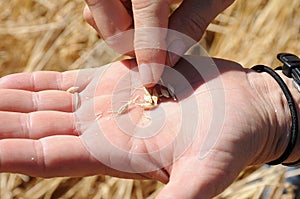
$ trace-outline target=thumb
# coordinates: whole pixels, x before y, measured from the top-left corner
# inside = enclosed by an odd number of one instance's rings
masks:
[[[243,168],[243,167],[239,162],[238,165],[233,165],[227,162],[227,160],[221,159],[222,161],[201,160],[196,158],[191,160],[178,160],[173,166],[171,174],[169,183],[164,187],[157,197],[157,199],[169,199],[174,198],[181,199],[209,199],[219,194],[220,193],[233,182]]]
[[[170,18],[169,27],[172,31],[168,34],[167,41],[168,56],[167,60],[171,66],[174,66],[181,56],[193,45],[200,40],[204,33],[207,27],[216,16],[221,12],[232,4],[235,0],[185,0],[176,11],[172,14]]]

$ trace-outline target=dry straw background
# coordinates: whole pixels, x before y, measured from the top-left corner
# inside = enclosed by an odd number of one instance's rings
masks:
[[[82,19],[83,0],[12,0],[8,1],[0,0],[0,76],[18,72],[42,70],[53,70],[62,71],[81,68],[100,66],[115,60],[118,55],[108,48],[92,29]],[[254,1],[236,0],[235,4],[228,9],[222,14],[210,25],[202,43],[210,55],[234,60],[247,67],[260,63],[275,67],[278,63],[274,58],[278,52],[290,52],[300,55],[300,0],[258,0]],[[66,178],[40,179],[17,174],[11,174],[1,173],[0,178],[0,199],[21,198],[28,198],[32,199],[41,198],[103,198],[107,199],[118,198],[154,198],[163,185],[154,181],[142,181],[118,179],[106,176],[96,176],[81,178]],[[263,194],[265,198],[293,198],[293,186],[285,182],[286,177],[300,174],[300,170],[288,171],[283,167],[277,166],[270,168],[263,167],[246,169],[234,183],[217,198],[221,199],[261,198]]]

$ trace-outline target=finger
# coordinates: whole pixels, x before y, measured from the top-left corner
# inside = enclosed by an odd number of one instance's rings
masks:
[[[115,50],[122,54],[132,54],[133,32],[124,32],[132,28],[132,18],[123,3],[119,0],[109,0],[111,1],[103,0],[85,0],[88,6],[91,14],[86,13],[86,18],[92,25],[97,27],[98,32],[102,38],[106,41],[107,44]],[[90,19],[92,15],[93,20]],[[121,35],[118,33],[122,33]]]
[[[86,5],[84,8],[83,12],[83,16],[86,22],[91,26],[100,34],[100,32],[93,17],[91,12],[90,11],[88,6]]]
[[[167,41],[168,45],[168,63],[172,66],[174,66],[181,56],[193,45],[200,40],[210,22],[221,12],[229,6],[235,1],[233,0],[184,0],[178,9],[174,12],[170,18],[169,27],[172,31],[168,35]],[[175,32],[178,31],[179,33]]]
[[[36,139],[53,135],[78,135],[74,122],[76,122],[72,113],[68,113],[52,111],[45,111],[29,113],[28,114],[24,113],[20,113],[6,112],[0,111],[0,116],[2,125],[0,127],[0,139],[7,138],[25,138]]]
[[[160,78],[164,68],[160,66],[165,64],[166,56],[165,49],[165,39],[167,34],[168,22],[168,18],[170,10],[170,1],[168,0],[161,1],[151,0],[133,0],[132,4],[134,20],[135,33],[134,38],[134,45],[137,61],[139,65],[139,70],[141,78],[144,84],[148,87],[153,86]]]
[[[101,35],[105,37],[106,38],[114,35],[117,33],[127,30],[131,27],[132,23],[132,20],[126,9],[120,0],[113,0],[109,1],[103,0],[86,0],[86,2],[91,12],[95,22],[100,31]]]
[[[3,111],[21,112],[25,113],[37,111],[44,110],[60,111],[69,112],[73,111],[73,105],[75,102],[74,96],[69,92],[50,90],[47,91],[33,92],[21,90],[9,89],[0,89],[0,96],[4,96],[0,98],[0,110]]]
[[[82,176],[94,174],[100,171],[104,171],[104,166],[92,160],[89,154],[84,147],[77,136],[56,136],[54,137],[48,137],[40,140],[14,139],[8,139],[0,140],[0,158],[1,156],[0,172],[13,172],[26,174],[32,176],[46,177],[63,176]]]
[[[96,73],[95,69],[86,69],[82,70],[78,70],[63,72],[64,73],[49,71],[41,71],[30,73],[21,73],[13,74],[5,76],[0,79],[0,88],[17,89],[33,91],[50,90],[66,90],[71,87],[75,86],[79,87],[79,91],[83,89],[89,82]]]
[[[8,139],[0,140],[0,172],[5,172],[22,173],[30,176],[47,177],[70,176],[87,176],[99,174],[106,174],[117,177],[138,178],[138,179],[145,178],[140,174],[132,174],[134,173],[127,174],[107,167],[97,160],[93,158],[77,136],[51,136],[39,140],[19,139]]]
[[[124,6],[126,8],[128,12],[131,16],[132,18],[132,4],[131,0],[120,0]]]

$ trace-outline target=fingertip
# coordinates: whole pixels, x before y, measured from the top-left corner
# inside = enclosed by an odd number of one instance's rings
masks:
[[[140,77],[142,82],[145,87],[150,88],[154,86],[160,79],[164,69],[164,65],[153,63],[148,63],[146,64],[144,63],[139,65],[139,69]]]
[[[154,83],[150,83],[148,84],[144,84],[144,87],[148,89],[149,87],[149,89],[154,87],[156,84]]]
[[[86,4],[83,10],[83,16],[85,20],[89,23],[89,22],[92,17],[92,15],[88,6]]]
[[[176,64],[183,55],[187,49],[187,48],[183,40],[179,39],[175,39],[177,40],[172,41],[168,47],[168,51],[167,55],[168,59],[168,64],[172,67]]]
[[[98,29],[95,21],[88,6],[86,4],[83,10],[83,17],[86,22],[91,26],[100,34],[99,30]]]
[[[166,61],[166,51],[160,49],[165,49],[165,47],[160,47],[162,48],[158,49],[152,46],[146,46],[142,48],[135,49],[135,53],[138,65],[141,80],[144,86],[149,88],[154,86],[161,78],[161,76],[164,70]],[[161,44],[162,46],[165,44]]]
[[[144,86],[149,87],[154,84],[155,81],[153,77],[153,73],[152,71],[151,64],[143,64],[139,65],[139,71],[141,80]]]

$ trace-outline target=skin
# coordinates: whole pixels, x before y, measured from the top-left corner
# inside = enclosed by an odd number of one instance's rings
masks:
[[[149,139],[142,141],[126,134],[112,124],[111,103],[112,92],[119,79],[137,64],[133,60],[113,63],[101,77],[102,81],[94,81],[97,76],[96,69],[90,69],[81,71],[20,73],[6,76],[0,79],[0,91],[2,97],[0,101],[0,119],[4,125],[0,126],[0,172],[13,172],[22,173],[33,176],[49,177],[60,176],[83,176],[101,174],[128,178],[157,179],[167,184],[156,198],[212,198],[229,186],[237,176],[246,166],[266,163],[279,157],[283,152],[288,142],[286,134],[289,130],[291,121],[287,104],[278,85],[268,74],[255,72],[251,70],[243,68],[238,64],[231,61],[214,59],[220,74],[204,82],[193,75],[193,68],[186,62],[182,61],[176,66],[176,70],[186,74],[187,79],[191,80],[194,91],[185,95],[183,101],[195,97],[203,120],[189,146],[181,155],[170,164],[161,169],[160,162],[153,162],[145,157],[144,164],[130,165],[141,168],[156,164],[158,170],[142,173],[134,173],[119,171],[98,161],[84,145],[80,136],[88,132],[75,125],[81,122],[93,122],[95,117],[89,118],[77,113],[83,110],[89,116],[89,109],[79,109],[73,112],[73,95],[65,91],[74,85],[79,87],[79,95],[90,94],[88,89],[92,87],[94,92],[91,96],[95,103],[95,110],[104,113],[98,121],[109,140],[117,146],[124,149],[130,149],[129,153],[140,152],[152,155],[149,151],[158,149],[171,141],[174,135],[173,128],[165,128]],[[199,158],[199,152],[206,135],[210,133],[209,126],[213,110],[210,90],[206,88],[206,84],[218,77],[222,82],[223,89],[214,89],[216,93],[223,92],[225,112],[218,140],[204,158]],[[166,111],[166,117],[165,125],[171,127],[180,123],[178,103],[172,102],[166,102],[158,105],[165,110],[177,110],[173,112]],[[134,123],[138,123],[141,119],[143,110],[134,106],[126,115],[131,114]],[[119,158],[116,153],[105,150],[99,142],[99,152],[112,160]],[[297,103],[299,102],[299,93],[294,89],[290,80],[283,77],[287,83]],[[286,162],[294,161],[300,156],[298,146]],[[124,156],[122,161],[134,163],[136,159]],[[190,57],[195,63],[204,61],[202,57]],[[173,150],[163,154],[165,158],[173,158]],[[81,97],[81,107],[85,107],[88,102]]]
[[[122,54],[127,54],[136,58],[138,63],[141,77],[144,85],[151,88],[160,78],[163,71],[156,64],[165,64],[169,66],[174,66],[181,56],[194,44],[187,41],[180,35],[168,34],[165,30],[170,29],[179,32],[195,41],[199,41],[210,22],[221,12],[233,3],[235,0],[186,0],[182,1],[178,0],[115,0],[108,1],[104,0],[86,0],[87,6],[84,11],[84,16],[87,22],[96,29],[103,39],[114,49]],[[122,39],[115,41],[110,40],[113,36],[132,29],[136,30],[130,32],[126,39]],[[128,42],[128,48],[135,50],[128,52],[123,52],[120,48],[120,42],[124,45],[124,41]],[[171,15],[170,8],[173,3],[182,3]],[[153,27],[163,28],[158,31],[150,31],[144,28],[151,28]],[[153,43],[156,46],[154,51]]]

